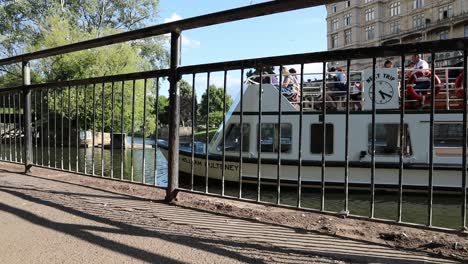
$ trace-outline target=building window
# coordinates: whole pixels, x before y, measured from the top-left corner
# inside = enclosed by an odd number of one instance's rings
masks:
[[[424,4],[424,0],[413,0],[413,9],[418,9],[422,8]]]
[[[400,31],[400,21],[394,21],[390,23],[390,32],[393,34],[399,33]]]
[[[398,2],[391,3],[390,8],[390,16],[396,16],[400,15],[401,11],[401,4],[398,0]]]
[[[352,14],[351,13],[347,13],[349,14],[344,15],[344,25],[347,26],[351,25]]]
[[[402,144],[403,150],[404,155],[411,155],[411,150],[410,137],[407,123],[403,126],[403,144],[400,143],[400,124],[384,124],[380,123],[376,124],[374,147],[375,145],[375,154],[380,155],[398,155]],[[368,149],[370,155],[372,152],[372,124],[369,124],[368,131]]]
[[[420,28],[424,26],[424,15],[422,14],[418,14],[420,15],[413,16],[413,28]]]
[[[261,126],[261,138],[260,142],[261,146],[261,152],[278,152],[279,148],[278,140],[279,134],[278,124],[262,123]],[[292,146],[292,124],[281,124],[281,152],[283,153],[287,152],[291,152]]]
[[[444,40],[449,38],[449,34],[448,30],[445,30],[439,33],[439,38],[440,40]]]
[[[365,28],[366,36],[366,40],[370,40],[374,39],[375,35],[375,27],[373,24],[372,26],[368,26]]]
[[[453,16],[453,12],[452,5],[447,5],[449,6],[446,6],[439,8],[439,20],[446,19]]]
[[[323,151],[323,144],[324,140],[323,131],[323,124],[319,123],[320,124],[312,124],[311,127],[311,153],[316,154],[321,154]],[[334,128],[333,124],[326,123],[325,128],[325,154],[333,154],[334,144]]]
[[[375,8],[370,8],[365,10],[365,20],[368,21],[374,20],[375,16]]]
[[[339,26],[339,20],[337,19],[333,19],[332,22],[332,26],[331,26],[333,31],[337,30]]]
[[[468,37],[468,25],[465,25],[464,28],[464,37]]]
[[[347,30],[343,33],[345,33],[345,45],[350,45],[352,42],[352,32],[351,30]]]
[[[241,146],[240,145],[241,132],[240,128],[240,124],[231,124],[227,130],[226,136],[225,139],[225,150],[228,151],[239,151]],[[249,150],[250,140],[249,142],[250,136],[250,125],[248,124],[243,124],[243,130],[242,151],[244,152],[248,152]],[[223,147],[223,143],[221,142],[218,146],[218,150],[221,151]]]
[[[331,36],[331,47],[333,48],[337,48],[338,46],[338,36],[339,35],[335,34]]]
[[[349,8],[350,6],[350,1],[346,1],[346,8]]]
[[[335,5],[333,5],[332,8],[333,13],[336,13],[337,11],[337,6]]]

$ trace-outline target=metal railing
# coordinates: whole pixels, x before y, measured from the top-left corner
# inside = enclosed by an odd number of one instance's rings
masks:
[[[427,219],[426,223],[404,222],[403,215],[405,173],[408,167],[404,147],[398,149],[398,160],[393,167],[398,177],[396,186],[398,195],[396,219],[390,220],[377,219],[375,214],[376,176],[376,136],[377,116],[388,112],[399,115],[399,143],[406,140],[405,131],[406,115],[411,112],[406,106],[405,76],[401,77],[401,101],[398,109],[386,110],[377,109],[375,97],[372,101],[372,110],[361,111],[370,117],[370,161],[363,166],[371,171],[368,185],[369,199],[369,215],[350,213],[350,167],[356,167],[354,160],[350,155],[350,132],[352,112],[350,94],[351,82],[347,82],[344,101],[344,109],[327,110],[327,89],[321,89],[321,109],[309,113],[304,109],[304,68],[306,64],[321,63],[321,87],[327,87],[326,62],[341,60],[347,60],[347,77],[351,74],[351,61],[371,58],[373,62],[371,94],[376,92],[376,58],[399,56],[403,66],[407,55],[418,53],[429,53],[434,58],[434,53],[461,50],[466,59],[468,39],[455,39],[380,47],[371,47],[348,50],[339,50],[185,66],[179,66],[181,32],[184,30],[331,3],[340,1],[310,0],[274,1],[193,18],[22,55],[0,60],[0,65],[23,63],[23,86],[0,89],[0,98],[4,118],[13,118],[13,129],[10,120],[3,122],[3,131],[7,131],[0,145],[0,160],[23,163],[27,172],[33,166],[40,166],[85,174],[158,186],[158,124],[154,134],[154,166],[150,172],[155,178],[146,177],[148,167],[144,139],[141,160],[134,156],[135,142],[132,136],[130,169],[126,168],[125,156],[126,140],[121,140],[119,149],[111,144],[110,170],[106,176],[105,166],[104,111],[112,111],[110,135],[113,139],[116,133],[126,134],[122,119],[131,118],[131,132],[133,137],[135,130],[135,98],[137,93],[142,92],[144,105],[143,115],[146,120],[148,89],[154,89],[155,99],[159,98],[159,82],[165,78],[169,79],[169,139],[165,146],[168,152],[167,199],[172,201],[179,190],[212,194],[209,188],[211,178],[216,175],[209,175],[211,161],[220,162],[220,196],[253,201],[263,203],[262,195],[266,178],[262,167],[275,165],[276,176],[273,180],[276,205],[389,222],[439,229],[445,229],[433,226],[434,174],[434,115],[445,112],[435,108],[435,96],[430,97],[429,109],[415,111],[429,116],[428,161],[423,167],[427,174]],[[84,79],[37,84],[31,84],[29,61],[86,49],[158,35],[171,33],[171,61],[169,69]],[[293,161],[284,157],[281,125],[290,113],[282,109],[283,94],[279,92],[276,101],[278,112],[264,112],[263,83],[258,83],[256,111],[245,112],[245,74],[247,69],[259,69],[262,80],[264,67],[291,65],[300,65],[300,85],[299,108],[294,115],[298,115],[297,144],[297,156]],[[195,94],[197,75],[206,74],[206,90],[209,97],[210,75],[216,72],[223,72],[223,119],[221,127],[222,153],[216,156],[209,152],[210,138],[210,104],[206,105],[204,150],[201,155],[196,149],[194,120],[196,115]],[[327,128],[330,116],[342,115],[344,119],[344,139],[342,187],[343,197],[342,209],[331,211],[326,208],[327,178],[327,169],[336,165],[327,159]],[[192,78],[192,127],[188,155],[188,172],[189,184],[183,188],[179,185],[180,157],[185,150],[179,150],[180,99],[179,82],[184,75]],[[234,156],[226,150],[227,105],[226,100],[227,73],[240,72],[239,103],[240,147]],[[256,126],[256,157],[243,153],[244,137],[244,125],[248,117],[256,117],[256,123],[261,124],[273,115],[277,126],[276,159],[264,158],[262,154],[262,125]],[[466,230],[467,186],[466,176],[467,168],[467,96],[464,92],[461,109],[450,111],[455,114],[464,115],[461,121],[463,129],[462,161],[452,168],[461,173],[461,185],[457,188],[460,198],[460,226]],[[315,209],[303,207],[304,168],[311,166],[319,167],[320,207]],[[305,160],[305,127],[311,124],[305,118],[314,115],[319,118],[322,144],[318,160]],[[89,171],[87,153],[80,161],[80,131],[92,128],[91,166]],[[85,108],[92,107],[93,115],[84,119],[74,118],[82,110],[78,101],[81,95],[85,95]],[[282,191],[293,186],[296,204],[287,206],[282,202]],[[296,175],[286,186],[282,174],[282,167],[294,167]],[[237,179],[227,179],[226,165],[234,163],[238,166]],[[143,171],[141,179],[135,177],[135,162],[141,162]],[[226,183],[235,182],[237,193],[226,193]],[[254,184],[253,199],[248,199],[244,196],[245,188],[251,188]],[[246,178],[246,166],[254,166],[256,173]],[[196,190],[196,178],[203,178],[202,190]],[[201,176],[195,163],[200,159],[205,160],[200,164],[204,171]],[[114,113],[114,106],[117,102],[121,104],[121,113]],[[465,59],[464,68],[464,91],[466,87],[467,67]],[[436,93],[433,75],[429,94]],[[129,117],[124,113],[127,100],[131,108]],[[100,146],[96,148],[97,132],[101,132]],[[116,149],[121,151],[121,159],[115,160]],[[110,100],[111,109],[106,108],[106,100]],[[146,128],[143,124],[143,138],[146,139]],[[124,95],[131,89],[131,99]],[[121,127],[114,126],[119,117]],[[101,122],[101,131],[97,131],[97,123]],[[159,117],[156,103],[156,125]],[[61,131],[59,141],[57,134],[59,127]],[[285,76],[279,75],[280,84]],[[246,186],[246,180],[253,184]],[[63,162],[66,155],[68,163]],[[76,149],[71,148],[75,143]]]

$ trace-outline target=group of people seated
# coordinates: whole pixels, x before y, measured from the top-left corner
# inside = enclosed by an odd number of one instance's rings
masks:
[[[296,104],[300,102],[301,88],[300,83],[297,77],[297,71],[293,68],[289,69],[283,66],[281,69],[282,83],[280,84],[278,79],[273,72],[268,72],[268,82],[272,84],[276,87],[281,90],[282,95],[286,97],[291,102]],[[335,102],[335,106],[328,106],[335,109],[337,105],[336,102],[340,102],[346,94],[348,87],[348,78],[343,69],[339,67],[337,68],[331,67],[328,72],[327,84],[325,89],[327,89],[326,96],[326,102]],[[414,54],[411,59],[411,64],[407,67],[414,70],[407,73],[408,79],[416,71],[426,70],[430,68],[427,62],[423,60],[419,54]],[[360,108],[361,95],[362,91],[362,87],[360,82],[355,82],[351,87],[350,94],[350,98],[355,108]],[[415,91],[426,91],[431,84],[424,80],[415,82]],[[383,65],[384,68],[393,68],[394,66],[393,61],[387,60]]]

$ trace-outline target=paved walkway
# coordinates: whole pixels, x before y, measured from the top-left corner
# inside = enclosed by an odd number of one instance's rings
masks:
[[[456,263],[447,260],[431,258],[421,254],[408,253],[377,245],[307,232],[230,217],[223,216],[146,200],[40,177],[23,175],[0,169],[0,263],[139,263],[143,262],[160,263],[346,263],[350,262],[381,263]]]

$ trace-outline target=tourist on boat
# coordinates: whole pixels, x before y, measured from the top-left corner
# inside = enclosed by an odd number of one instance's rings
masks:
[[[296,71],[293,67],[288,71],[286,67],[282,67],[282,75],[284,76],[284,80],[282,84],[282,94],[289,100],[293,102],[297,102],[299,98],[299,83],[296,77]]]
[[[384,68],[394,68],[394,65],[392,61],[388,60],[386,60],[384,64]]]
[[[421,55],[419,54],[413,54],[411,60],[414,65],[413,69],[418,69],[422,70],[425,69],[429,69],[429,65],[428,64],[425,60],[421,59]]]

